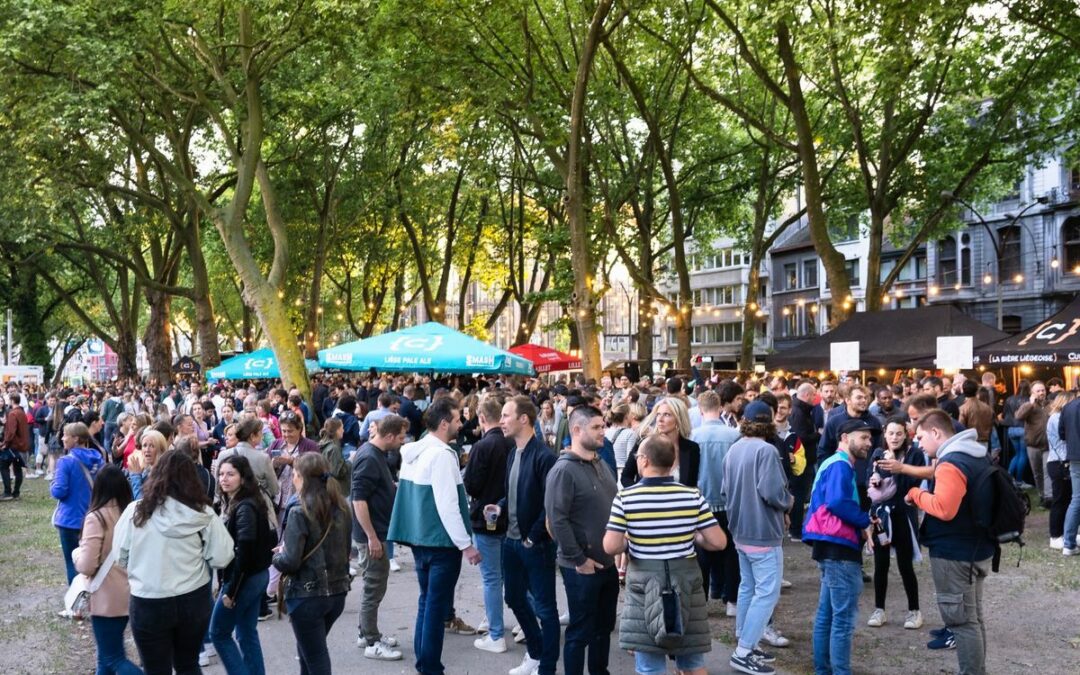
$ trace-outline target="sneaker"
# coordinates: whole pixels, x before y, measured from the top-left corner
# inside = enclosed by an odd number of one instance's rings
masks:
[[[397,562],[395,558],[391,558],[389,561],[389,568],[391,572],[399,572],[401,569],[401,565]]]
[[[477,634],[484,635],[489,633],[490,629],[489,623],[487,619],[484,619],[476,628]]]
[[[866,624],[871,627],[882,627],[887,621],[884,609],[876,608],[872,613]]]
[[[509,675],[533,675],[538,669],[541,661],[533,659],[526,653],[520,665],[508,671]]]
[[[215,646],[211,643],[207,643],[203,645],[202,652],[206,654],[210,657],[214,657],[218,656]]]
[[[775,662],[775,655],[769,652],[764,651],[757,647],[752,650],[752,654],[756,657],[762,662],[767,664]]]
[[[955,637],[952,632],[945,628],[946,633],[927,643],[927,648],[933,650],[948,650],[955,649]]]
[[[372,660],[393,661],[402,659],[402,652],[394,649],[388,646],[382,641],[378,641],[364,649],[364,657]]]
[[[1051,537],[1049,541],[1049,548],[1055,550],[1063,550],[1064,546],[1064,542],[1063,537]]]
[[[559,621],[560,625],[564,627],[569,624],[570,618],[569,611],[559,615]]]
[[[801,536],[789,535],[789,541],[793,542],[794,543],[801,543],[802,541]]]
[[[780,585],[781,589],[789,589],[791,588],[793,584],[789,581],[785,579],[781,579]]]
[[[920,610],[914,610],[908,612],[904,624],[904,629],[917,630],[923,626],[923,618]]]
[[[512,629],[512,633],[515,643],[520,644],[524,643],[526,640],[524,632],[519,624]]]
[[[771,675],[775,673],[775,669],[761,660],[752,652],[744,656],[738,656],[733,652],[729,661],[729,666],[734,670],[752,675]]]
[[[762,639],[773,647],[782,648],[786,647],[790,645],[790,640],[785,637],[772,625],[768,625],[765,630],[762,636]]]
[[[44,477],[44,480],[51,481],[54,479],[54,473],[46,473]]]
[[[1065,548],[1063,547],[1062,551],[1063,555],[1067,557],[1080,555],[1080,548]]]
[[[485,635],[484,637],[474,640],[474,647],[480,650],[495,653],[503,653],[507,651],[506,643],[504,638],[500,638],[493,640],[489,635]]]
[[[392,649],[399,646],[399,641],[394,637],[386,635],[381,636],[376,643],[369,643],[366,638],[358,634],[357,643],[358,648],[365,649],[373,644],[381,644],[386,647]]]
[[[6,494],[0,495],[0,501],[10,501],[14,499],[15,498],[13,495],[4,493]]]
[[[274,612],[268,607],[266,607],[261,609],[258,617],[258,621],[265,621],[273,616]]]
[[[737,603],[727,602],[725,610],[725,616],[733,618],[737,616]]]
[[[210,666],[210,655],[204,650],[199,653],[198,660],[198,665],[201,667],[206,667]]]
[[[943,628],[931,629],[929,632],[932,638],[936,638],[940,637],[949,633],[949,629],[942,627]]]
[[[455,616],[452,620],[445,622],[445,631],[451,633],[462,635],[475,635],[477,632],[476,628],[472,627],[459,617]]]

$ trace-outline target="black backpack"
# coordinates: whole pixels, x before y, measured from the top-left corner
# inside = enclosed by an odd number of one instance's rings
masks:
[[[1021,547],[1021,559],[1023,543],[1022,536],[1024,531],[1026,515],[1030,512],[1030,499],[1007,472],[999,465],[990,463],[976,473],[970,483],[971,503],[975,525],[985,531],[995,545],[995,551],[992,562],[992,571],[999,572],[1002,544],[1015,543]],[[1016,564],[1019,568],[1020,558]]]

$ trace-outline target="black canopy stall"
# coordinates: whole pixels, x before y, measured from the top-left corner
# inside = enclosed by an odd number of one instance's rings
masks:
[[[975,348],[975,364],[989,367],[1027,364],[1035,366],[1042,365],[1046,366],[1080,364],[1080,296],[1077,296],[1058,313],[1028,329],[1018,334]]]

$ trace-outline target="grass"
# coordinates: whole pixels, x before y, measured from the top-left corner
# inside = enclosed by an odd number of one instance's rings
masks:
[[[0,548],[0,593],[5,599],[5,611],[0,617],[4,648],[0,653],[0,672],[7,674],[38,673],[76,674],[93,672],[94,648],[89,622],[74,623],[57,617],[56,612],[62,609],[62,598],[66,588],[65,568],[56,531],[51,522],[55,503],[49,494],[49,483],[40,479],[24,481],[21,499],[0,504],[0,531],[3,535],[3,544]]]

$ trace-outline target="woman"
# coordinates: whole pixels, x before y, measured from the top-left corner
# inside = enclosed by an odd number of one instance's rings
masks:
[[[133,634],[146,674],[199,673],[198,655],[210,621],[212,604],[209,569],[222,569],[233,560],[233,541],[221,520],[216,516],[196,471],[195,460],[173,449],[158,458],[144,486],[143,498],[129,505],[118,520],[113,543],[119,550],[119,563],[127,569],[131,592],[130,615]]]
[[[124,632],[128,623],[130,593],[126,571],[118,565],[112,564],[98,590],[90,594],[89,606],[97,653],[96,675],[141,675],[143,671],[130,662],[125,653]],[[132,500],[131,489],[121,469],[110,465],[102,468],[95,479],[88,513],[84,521],[79,546],[74,553],[74,564],[78,572],[92,579],[110,556],[116,522]]]
[[[121,467],[127,470],[129,458],[133,452],[139,449],[139,443],[142,433],[153,424],[153,419],[148,413],[139,413],[134,416],[133,422],[128,432],[124,437],[123,443]]]
[[[342,447],[342,441],[344,433],[344,426],[340,419],[330,418],[325,421],[320,433],[319,448],[320,452],[327,461],[330,468],[329,472],[338,483],[341,494],[346,495],[350,493],[351,484],[350,467],[343,454]]]
[[[903,418],[892,418],[887,422],[883,435],[885,447],[874,450],[869,465],[868,494],[872,503],[871,516],[881,523],[875,526],[875,537],[883,536],[872,543],[874,554],[875,609],[867,622],[870,627],[880,627],[886,623],[885,604],[891,553],[894,551],[907,599],[908,609],[904,624],[905,629],[919,629],[923,623],[919,602],[918,584],[913,565],[917,552],[918,510],[904,501],[909,488],[920,485],[921,479],[912,475],[909,468],[924,467],[928,463],[922,451],[911,446]]]
[[[1065,440],[1060,433],[1060,419],[1062,409],[1077,396],[1074,392],[1061,392],[1054,398],[1049,407],[1049,416],[1047,424],[1048,456],[1047,472],[1051,480],[1052,497],[1049,520],[1050,549],[1063,549],[1063,537],[1066,512],[1072,497],[1072,487]]]
[[[79,543],[80,531],[91,502],[94,477],[104,464],[101,453],[92,448],[89,430],[85,424],[76,422],[64,426],[61,439],[63,446],[67,453],[57,461],[55,475],[50,488],[51,496],[58,501],[52,520],[58,531],[69,586],[76,573],[71,554]]]
[[[201,462],[206,469],[210,469],[216,448],[214,439],[206,417],[206,412],[203,406],[197,403],[191,407],[191,415],[193,422],[195,437],[197,438]]]
[[[121,412],[117,418],[117,431],[113,434],[109,451],[109,462],[117,465],[121,464],[123,457],[124,444],[134,424],[135,419],[133,415],[126,412]]]
[[[1016,419],[1015,414],[1018,409],[1031,398],[1030,383],[1027,379],[1021,379],[1018,384],[1017,394],[1006,399],[1003,410],[1003,421],[1007,429],[1007,437],[1013,453],[1007,470],[1017,482],[1024,483],[1025,475],[1028,467],[1027,448],[1025,441],[1023,422]]]
[[[226,447],[225,430],[236,422],[235,415],[236,417],[235,409],[231,403],[225,403],[222,408],[221,419],[216,425],[213,430],[213,435],[220,447]]]
[[[557,430],[554,405],[551,399],[545,399],[540,405],[540,409],[538,421],[542,436],[542,440],[547,444],[549,448],[554,449],[555,441]]]
[[[617,473],[621,474],[625,466],[631,450],[638,444],[639,438],[637,432],[631,428],[632,421],[630,409],[630,404],[621,403],[614,406],[609,417],[611,425],[605,432],[605,437],[613,444]]]
[[[318,445],[313,441],[303,437],[304,422],[298,416],[290,412],[284,412],[280,420],[281,438],[273,443],[268,450],[281,487],[275,506],[279,512],[284,510],[289,500],[294,494],[291,481],[292,467],[301,454],[320,451]]]
[[[157,460],[162,455],[168,450],[168,442],[164,435],[154,429],[147,429],[142,432],[139,450],[131,454],[128,459],[128,471],[127,476],[132,488],[135,499],[141,498],[144,484]]]
[[[272,438],[267,439],[267,446],[282,438],[282,434],[278,418],[273,415],[273,404],[268,400],[265,399],[258,402],[255,409],[258,416],[263,422],[265,427],[264,436],[268,433]]]
[[[269,571],[275,538],[271,529],[266,503],[262,496],[248,460],[242,456],[234,455],[223,460],[218,466],[218,481],[223,497],[223,515],[234,544],[235,559],[223,571],[220,592],[212,613],[210,625],[210,637],[228,674],[264,675],[265,669],[257,627],[261,601],[269,579]],[[231,637],[235,629],[236,641]]]
[[[644,432],[643,437],[653,433],[665,436],[676,446],[675,462],[671,472],[677,483],[692,487],[697,487],[700,459],[700,446],[690,439],[691,426],[686,405],[682,400],[674,397],[667,397],[658,400],[649,416],[642,421],[641,427]],[[628,457],[626,464],[621,474],[621,483],[623,487],[630,487],[638,481],[639,475],[636,466],[636,447]]]
[[[326,642],[330,629],[343,610],[350,583],[348,564],[351,528],[349,511],[335,481],[330,480],[327,461],[318,453],[308,453],[300,456],[295,463],[291,481],[299,498],[286,513],[284,542],[273,558],[273,566],[288,577],[285,585],[283,601],[289,613],[301,666],[301,675],[331,674],[331,664]]]

